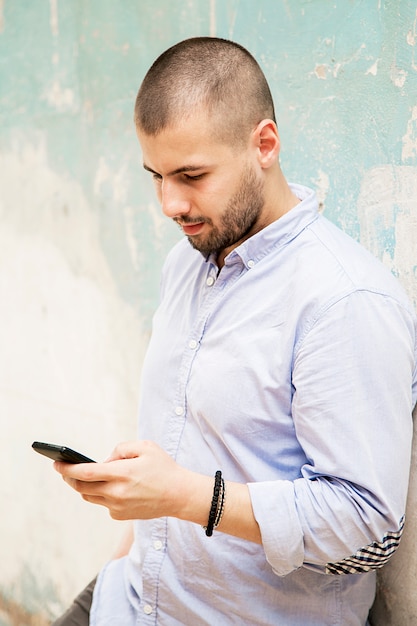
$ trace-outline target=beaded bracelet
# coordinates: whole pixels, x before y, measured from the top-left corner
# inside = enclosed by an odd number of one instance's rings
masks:
[[[212,536],[214,528],[219,524],[223,513],[225,501],[225,492],[224,481],[222,478],[222,472],[218,470],[215,475],[215,479],[212,499],[207,526],[203,527],[205,530],[206,536]]]
[[[214,528],[216,528],[220,523],[223,516],[224,509],[225,505],[225,498],[226,494],[225,485],[223,478],[221,480],[221,490],[219,498],[219,503],[214,524]]]

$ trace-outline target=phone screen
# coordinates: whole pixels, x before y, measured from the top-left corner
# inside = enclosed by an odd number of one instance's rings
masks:
[[[72,463],[88,463],[95,462],[90,458],[66,446],[59,445],[36,441],[32,443],[32,448],[36,451],[54,460]]]

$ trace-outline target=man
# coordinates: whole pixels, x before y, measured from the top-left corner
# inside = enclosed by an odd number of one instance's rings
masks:
[[[310,189],[286,183],[278,161],[280,145],[271,95],[262,71],[248,52],[235,43],[215,38],[194,38],[175,45],[157,59],[143,81],[136,100],[135,121],[145,169],[151,173],[164,214],[176,222],[187,237],[173,248],[163,270],[161,296],[143,372],[138,441],[118,445],[106,463],[74,466],[57,463],[56,468],[88,502],[104,505],[115,519],[134,520],[135,538],[127,555],[109,562],[97,578],[91,610],[88,591],[84,621],[72,621],[69,615],[56,623],[125,626],[136,624],[224,626],[230,624],[295,626],[364,625],[375,595],[375,572],[396,550],[403,528],[410,459],[411,414],[417,395],[416,354],[416,317],[395,279],[360,246],[319,215],[316,197]]]

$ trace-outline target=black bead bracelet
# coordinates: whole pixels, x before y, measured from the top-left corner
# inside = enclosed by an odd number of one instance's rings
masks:
[[[208,537],[212,536],[214,528],[219,524],[223,512],[225,499],[225,493],[224,482],[222,478],[222,472],[218,470],[215,475],[215,479],[212,499],[207,526],[204,527],[206,535]]]

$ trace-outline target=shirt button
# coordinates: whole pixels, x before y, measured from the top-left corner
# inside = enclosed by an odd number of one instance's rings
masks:
[[[155,550],[159,551],[160,550],[162,549],[163,545],[162,541],[159,540],[155,540],[153,545]]]
[[[247,264],[248,268],[253,268],[255,264],[255,261],[251,259],[252,260],[248,260]]]
[[[189,348],[194,350],[195,349],[197,348],[198,344],[199,343],[195,340],[190,340],[188,346],[189,344]]]
[[[150,615],[152,613],[153,609],[151,605],[147,604],[145,604],[143,608],[143,610],[146,615]]]
[[[212,287],[215,282],[215,279],[211,276],[209,276],[206,281],[206,285],[210,287],[211,285]]]
[[[183,407],[179,406],[178,405],[175,409],[175,412],[177,416],[179,416],[183,415],[184,411]]]

